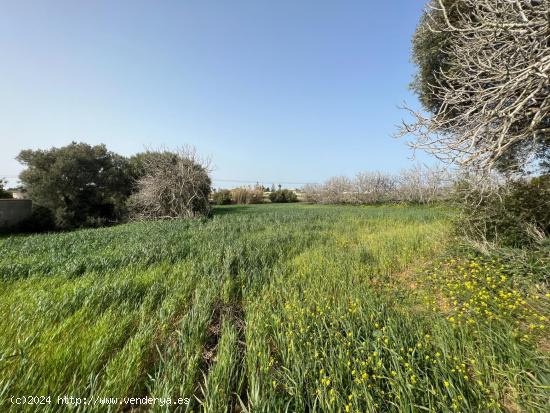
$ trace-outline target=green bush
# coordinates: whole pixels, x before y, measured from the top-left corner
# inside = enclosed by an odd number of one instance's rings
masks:
[[[506,184],[489,194],[483,194],[471,191],[469,199],[462,202],[462,213],[456,227],[459,233],[477,241],[487,241],[501,246],[518,247],[526,247],[544,242],[550,234],[550,174],[528,180],[518,180]]]
[[[212,195],[212,197],[214,204],[219,205],[226,205],[231,204],[232,200],[231,195],[231,191],[224,189],[216,191]]]
[[[297,196],[293,191],[286,189],[279,190],[275,191],[274,191],[269,194],[269,199],[270,199],[272,203],[284,203],[297,202],[298,200]]]

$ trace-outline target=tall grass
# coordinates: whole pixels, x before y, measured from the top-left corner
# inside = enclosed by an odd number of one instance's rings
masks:
[[[414,270],[442,252],[447,235],[449,210],[423,207],[340,207],[296,205],[218,206],[212,220],[135,223],[110,228],[0,239],[0,410],[36,411],[36,405],[13,406],[10,396],[37,395],[92,397],[189,397],[189,405],[149,407],[154,411],[168,410],[221,412],[238,411],[368,411],[545,411],[550,370],[546,351],[534,339],[522,340],[516,320],[511,317],[465,323],[450,322],[444,296],[446,279]],[[117,411],[129,406],[79,406],[80,411]],[[54,402],[39,409],[58,412],[63,408]],[[539,306],[537,316],[544,317],[545,306]]]

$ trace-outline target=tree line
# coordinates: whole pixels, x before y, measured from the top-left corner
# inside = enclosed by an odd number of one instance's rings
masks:
[[[309,184],[304,186],[303,190],[306,200],[313,203],[330,204],[373,204],[403,202],[425,204],[448,200],[455,176],[447,169],[442,167],[429,167],[418,164],[397,174],[390,174],[378,171],[358,173],[353,179],[343,176],[332,177],[322,184]]]
[[[125,157],[108,150],[106,146],[72,142],[67,146],[42,150],[22,150],[16,159],[26,167],[19,177],[23,188],[34,204],[33,217],[22,226],[29,230],[60,229],[107,225],[129,219],[191,217],[206,216],[211,212],[208,200],[211,189],[208,162],[200,159],[192,148],[183,148],[173,151],[163,149],[146,151],[129,157]]]
[[[161,149],[149,150],[126,157],[108,150],[104,144],[96,145],[73,142],[66,146],[41,150],[22,150],[16,158],[26,168],[20,173],[21,188],[33,202],[33,216],[18,226],[15,230],[38,231],[103,226],[138,219],[194,218],[211,216],[212,204],[225,204],[230,203],[247,204],[264,202],[264,192],[270,190],[261,186],[235,188],[231,190],[212,191],[209,160],[200,158],[192,147],[182,147],[175,150]],[[291,190],[273,187],[268,196],[270,202],[297,202],[296,194]],[[0,180],[0,197],[10,198],[11,194],[3,188],[4,182]]]
[[[295,191],[288,189],[282,189],[279,184],[279,189],[275,189],[274,185],[270,188],[258,184],[254,186],[243,186],[231,189],[218,189],[212,193],[212,202],[217,205],[242,204],[260,204],[266,202],[266,195],[270,203],[289,203],[298,202],[298,198]]]

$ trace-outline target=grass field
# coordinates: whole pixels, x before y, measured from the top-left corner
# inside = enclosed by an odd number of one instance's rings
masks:
[[[530,281],[498,259],[449,252],[449,210],[432,207],[340,207],[297,205],[220,206],[211,220],[134,223],[108,228],[42,235],[0,238],[0,411],[37,411],[37,405],[12,405],[11,396],[52,396],[51,404],[40,405],[40,411],[64,411],[56,397],[103,398],[127,397],[190,398],[189,405],[149,406],[150,411],[357,412],[490,412],[549,411],[550,371],[547,334],[549,300],[544,285]],[[128,411],[132,406],[101,404],[76,406],[73,411]]]

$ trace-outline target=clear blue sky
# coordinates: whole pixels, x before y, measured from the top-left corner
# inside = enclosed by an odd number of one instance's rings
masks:
[[[407,88],[415,69],[410,63],[411,38],[425,1],[262,0],[96,1],[50,1],[0,0],[0,176],[16,176],[22,167],[13,159],[21,149],[58,147],[73,140],[106,144],[111,150],[126,155],[141,151],[146,146],[191,144],[214,161],[214,178],[274,182],[317,182],[338,174],[352,175],[362,170],[396,171],[411,164],[411,153],[404,141],[391,138],[403,114],[396,106],[417,101]],[[426,156],[418,158],[430,163]],[[218,182],[216,186],[232,185]]]

